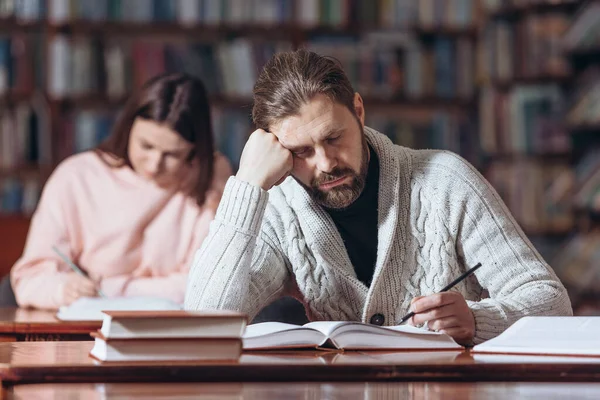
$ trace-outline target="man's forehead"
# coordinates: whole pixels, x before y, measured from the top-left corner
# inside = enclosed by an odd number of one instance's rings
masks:
[[[296,117],[290,117],[283,120],[278,124],[272,127],[272,131],[284,145],[289,144],[307,144],[324,139],[332,133],[343,129],[343,121],[337,121],[330,115],[308,120]]]

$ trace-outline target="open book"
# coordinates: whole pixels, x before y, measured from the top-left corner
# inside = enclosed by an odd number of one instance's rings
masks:
[[[600,356],[600,317],[549,317],[527,316],[519,320],[498,336],[474,347],[473,352],[491,353],[524,354],[571,355]]]
[[[113,311],[135,311],[148,310],[152,311],[181,310],[181,305],[166,299],[150,297],[118,297],[116,298],[84,297],[74,301],[71,305],[61,307],[56,315],[58,319],[65,321],[103,321],[104,317],[102,311],[106,310]]]
[[[301,326],[276,322],[265,322],[247,326],[243,339],[244,349],[316,348],[323,347],[342,349],[411,349],[463,349],[449,335],[425,330],[406,325],[384,327],[356,322],[344,322],[320,321],[306,324]]]

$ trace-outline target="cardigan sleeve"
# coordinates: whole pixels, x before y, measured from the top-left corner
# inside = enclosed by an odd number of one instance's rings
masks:
[[[267,223],[263,220],[268,200],[268,193],[262,189],[231,177],[226,186],[215,219],[211,224],[209,233],[194,258],[189,274],[185,300],[185,308],[194,310],[205,309],[225,309],[243,312],[249,315],[250,320],[264,307],[283,293],[285,285],[289,278],[286,259],[274,240],[263,230]]]
[[[450,218],[452,226],[457,227],[456,245],[458,253],[462,255],[467,268],[480,262],[484,265],[475,272],[477,279],[482,287],[489,293],[489,297],[478,301],[467,301],[476,321],[475,345],[496,336],[522,317],[536,315],[553,316],[572,315],[571,304],[565,288],[552,269],[537,251],[519,226],[498,194],[479,172],[457,155],[446,155],[450,160],[447,164],[453,179],[448,180],[448,186],[453,194],[449,197],[452,211]]]

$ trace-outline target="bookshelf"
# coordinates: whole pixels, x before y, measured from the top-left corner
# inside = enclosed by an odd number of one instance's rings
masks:
[[[217,147],[230,158],[235,169],[247,134],[251,132],[251,89],[260,67],[274,52],[304,46],[338,58],[363,96],[371,123],[378,124],[393,138],[409,138],[415,146],[451,148],[477,164],[477,150],[474,111],[477,105],[477,89],[475,79],[475,48],[478,38],[481,0],[421,1],[404,0],[367,2],[356,0],[266,0],[254,8],[256,1],[236,0],[152,0],[133,2],[121,0],[0,0],[0,76],[4,70],[10,78],[8,83],[0,82],[0,181],[0,230],[13,229],[15,224],[27,226],[43,185],[55,166],[67,156],[92,147],[108,134],[111,121],[131,91],[148,78],[159,72],[184,69],[202,76],[210,93]],[[1,126],[14,126],[19,135],[9,135]],[[434,5],[441,5],[445,12],[435,12]]]
[[[569,93],[563,121],[566,130],[570,135],[572,147],[572,188],[568,194],[572,206],[575,224],[575,229],[561,245],[553,260],[553,266],[569,291],[575,313],[583,315],[600,315],[600,272],[598,268],[600,257],[598,250],[600,243],[600,120],[597,116],[598,107],[600,74],[598,74],[600,49],[600,2],[590,0],[580,3],[574,14],[573,22],[563,37],[563,54],[568,61],[574,78],[568,84]]]
[[[0,151],[0,179],[3,198],[0,213],[0,235],[10,235],[12,248],[20,248],[40,189],[56,164],[71,154],[93,146],[108,133],[112,117],[139,83],[158,72],[180,68],[204,76],[211,99],[217,147],[230,158],[235,168],[247,134],[251,131],[251,88],[258,70],[273,52],[303,46],[339,59],[366,103],[368,124],[401,144],[413,147],[445,148],[461,154],[482,171],[500,193],[523,228],[569,287],[576,309],[600,299],[600,278],[594,290],[592,269],[600,258],[592,249],[599,244],[600,199],[593,208],[595,173],[589,150],[600,142],[600,119],[568,119],[569,114],[600,75],[587,72],[600,58],[600,31],[582,43],[572,31],[586,6],[588,19],[580,31],[600,26],[600,2],[568,0],[419,0],[366,1],[354,0],[269,0],[254,8],[251,0],[146,1],[144,7],[129,7],[125,0],[35,0],[26,3],[44,5],[38,9],[2,8],[22,2],[0,0],[0,72],[3,68],[2,38],[28,43],[22,60],[15,61],[14,69],[21,65],[35,66],[28,77],[0,87],[0,121],[23,119],[28,106],[38,116],[36,136],[27,137],[38,149],[7,161]],[[21,181],[21,195],[6,199],[6,187],[15,187]],[[53,57],[58,59],[57,71],[71,71],[65,75],[53,73]],[[0,141],[6,143],[0,123]],[[11,236],[9,230],[22,233]]]
[[[479,51],[479,122],[484,174],[497,189],[527,234],[540,240],[550,239],[554,241],[558,235],[566,237],[573,232],[576,223],[570,196],[573,186],[571,165],[576,161],[570,133],[563,119],[568,105],[567,93],[570,89],[575,73],[562,47],[563,37],[582,2],[574,0],[554,1],[508,1],[487,1]],[[527,187],[530,193],[523,193],[523,187]]]

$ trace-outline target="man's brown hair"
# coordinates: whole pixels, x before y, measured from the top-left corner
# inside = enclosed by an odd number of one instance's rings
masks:
[[[354,115],[354,90],[340,63],[331,58],[325,57],[304,49],[294,51],[278,53],[267,62],[262,70],[254,87],[254,104],[252,112],[252,117],[256,127],[268,131],[273,123],[289,116],[297,115],[301,107],[319,94],[325,95],[331,100],[347,107]]]

